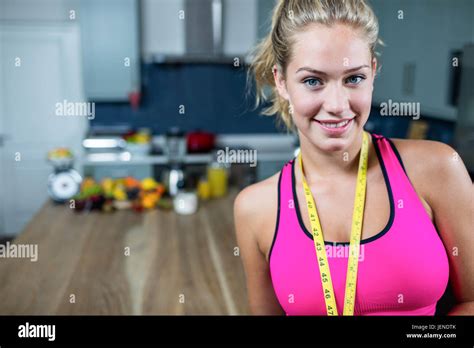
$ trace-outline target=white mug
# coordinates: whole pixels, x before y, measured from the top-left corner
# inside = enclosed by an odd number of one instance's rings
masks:
[[[198,201],[196,193],[192,192],[178,192],[174,198],[173,201],[174,206],[174,210],[179,214],[184,215],[188,215],[193,214],[197,211],[198,205]]]

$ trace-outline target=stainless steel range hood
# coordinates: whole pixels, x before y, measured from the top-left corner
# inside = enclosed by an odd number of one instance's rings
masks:
[[[185,27],[186,49],[186,55],[193,56],[207,56],[212,57],[222,55],[223,20],[223,5],[222,0],[185,0],[185,12],[187,17]]]
[[[201,62],[218,63],[228,63],[234,60],[236,56],[226,56],[223,51],[224,43],[224,7],[225,5],[223,0],[184,0],[184,8],[186,19],[184,23],[185,53],[176,55],[168,54],[154,55],[153,61],[159,63],[197,63]]]

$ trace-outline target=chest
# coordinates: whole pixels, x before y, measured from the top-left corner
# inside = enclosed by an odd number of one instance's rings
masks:
[[[323,236],[326,241],[339,242],[348,242],[350,238],[353,217],[354,205],[354,200],[356,188],[355,182],[347,182],[337,185],[332,185],[321,183],[316,187],[313,184],[312,192],[321,226],[323,231]],[[367,180],[366,193],[361,239],[367,239],[372,237],[382,231],[389,222],[391,211],[394,207],[393,197],[391,196],[389,187],[382,174],[369,176]],[[302,223],[307,231],[311,230],[308,211],[303,189],[301,185],[295,185],[296,201],[295,207]]]
[[[355,315],[414,315],[433,315],[436,303],[445,291],[449,276],[449,265],[441,241],[432,234],[425,239],[426,245],[398,245],[388,244],[375,246],[370,243],[361,249],[358,268],[355,310]],[[287,243],[277,244],[271,259],[270,268],[276,295],[282,307],[288,315],[326,315],[322,284],[313,245],[310,241],[301,240],[298,244],[298,253],[293,253],[286,247]],[[339,314],[343,312],[347,271],[347,263],[348,247],[329,247],[328,258],[334,292]],[[339,254],[339,248],[345,249]]]

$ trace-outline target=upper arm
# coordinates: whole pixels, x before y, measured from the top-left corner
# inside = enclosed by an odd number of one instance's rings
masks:
[[[425,173],[425,181],[429,183],[430,188],[426,193],[426,199],[433,210],[435,222],[448,254],[450,266],[450,282],[458,302],[474,301],[474,235],[473,231],[474,213],[474,187],[471,179],[461,158],[454,149],[445,144],[437,142],[430,142],[425,151],[426,164]]]
[[[248,298],[250,309],[253,314],[269,315],[271,314],[282,315],[284,312],[279,304],[274,291],[269,270],[269,266],[264,255],[260,250],[256,234],[260,226],[259,222],[261,218],[258,207],[260,203],[258,197],[255,187],[250,186],[239,193],[234,203],[234,217],[237,241],[245,272],[246,278]]]

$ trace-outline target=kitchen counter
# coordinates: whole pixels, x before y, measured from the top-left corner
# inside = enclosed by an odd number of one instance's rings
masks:
[[[164,155],[134,155],[126,151],[121,152],[101,153],[90,153],[85,155],[79,162],[79,164],[86,165],[168,165],[169,163],[168,157]],[[211,162],[213,158],[212,154],[190,154],[185,156],[184,160],[184,164],[207,164]]]
[[[77,162],[81,165],[87,165],[91,166],[96,165],[165,165],[169,164],[167,156],[161,155],[144,155],[136,156],[132,155],[128,152],[124,151],[125,152],[109,153],[98,153],[86,154],[83,159]],[[295,149],[283,152],[276,152],[274,151],[262,153],[257,153],[256,161],[286,161],[291,160],[295,155],[294,153]],[[189,154],[184,157],[184,164],[208,164],[212,162],[213,158],[213,154]]]
[[[85,154],[77,159],[79,164],[84,166],[107,165],[165,165],[169,163],[168,157],[162,154],[134,155],[125,149],[119,151],[119,145],[123,147],[125,143],[121,137],[115,136],[110,136],[106,137],[89,137],[82,142],[86,149]],[[216,138],[216,148],[224,149],[227,148],[236,149],[243,148],[256,150],[257,156],[257,160],[264,162],[269,161],[287,161],[294,157],[294,153],[297,148],[294,137],[290,135],[272,134],[233,134],[229,135],[218,135]],[[213,159],[214,154],[212,153],[192,154],[186,154],[183,160],[185,164],[209,164]],[[161,149],[165,146],[165,136],[154,136],[152,142],[154,148]],[[96,147],[105,146],[105,144],[113,145],[117,147],[104,152],[103,150],[98,152],[92,151]]]
[[[112,315],[149,314],[248,314],[245,277],[240,257],[233,254],[236,243],[233,221],[233,202],[237,193],[234,188],[226,197],[202,203],[197,214],[190,216],[180,216],[172,211],[156,210],[144,213],[136,213],[132,211],[119,211],[112,213],[76,213],[64,205],[56,205],[51,202],[46,203],[20,236],[10,243],[38,245],[38,259],[35,263],[26,258],[0,258],[0,314],[49,315],[108,314]]]

